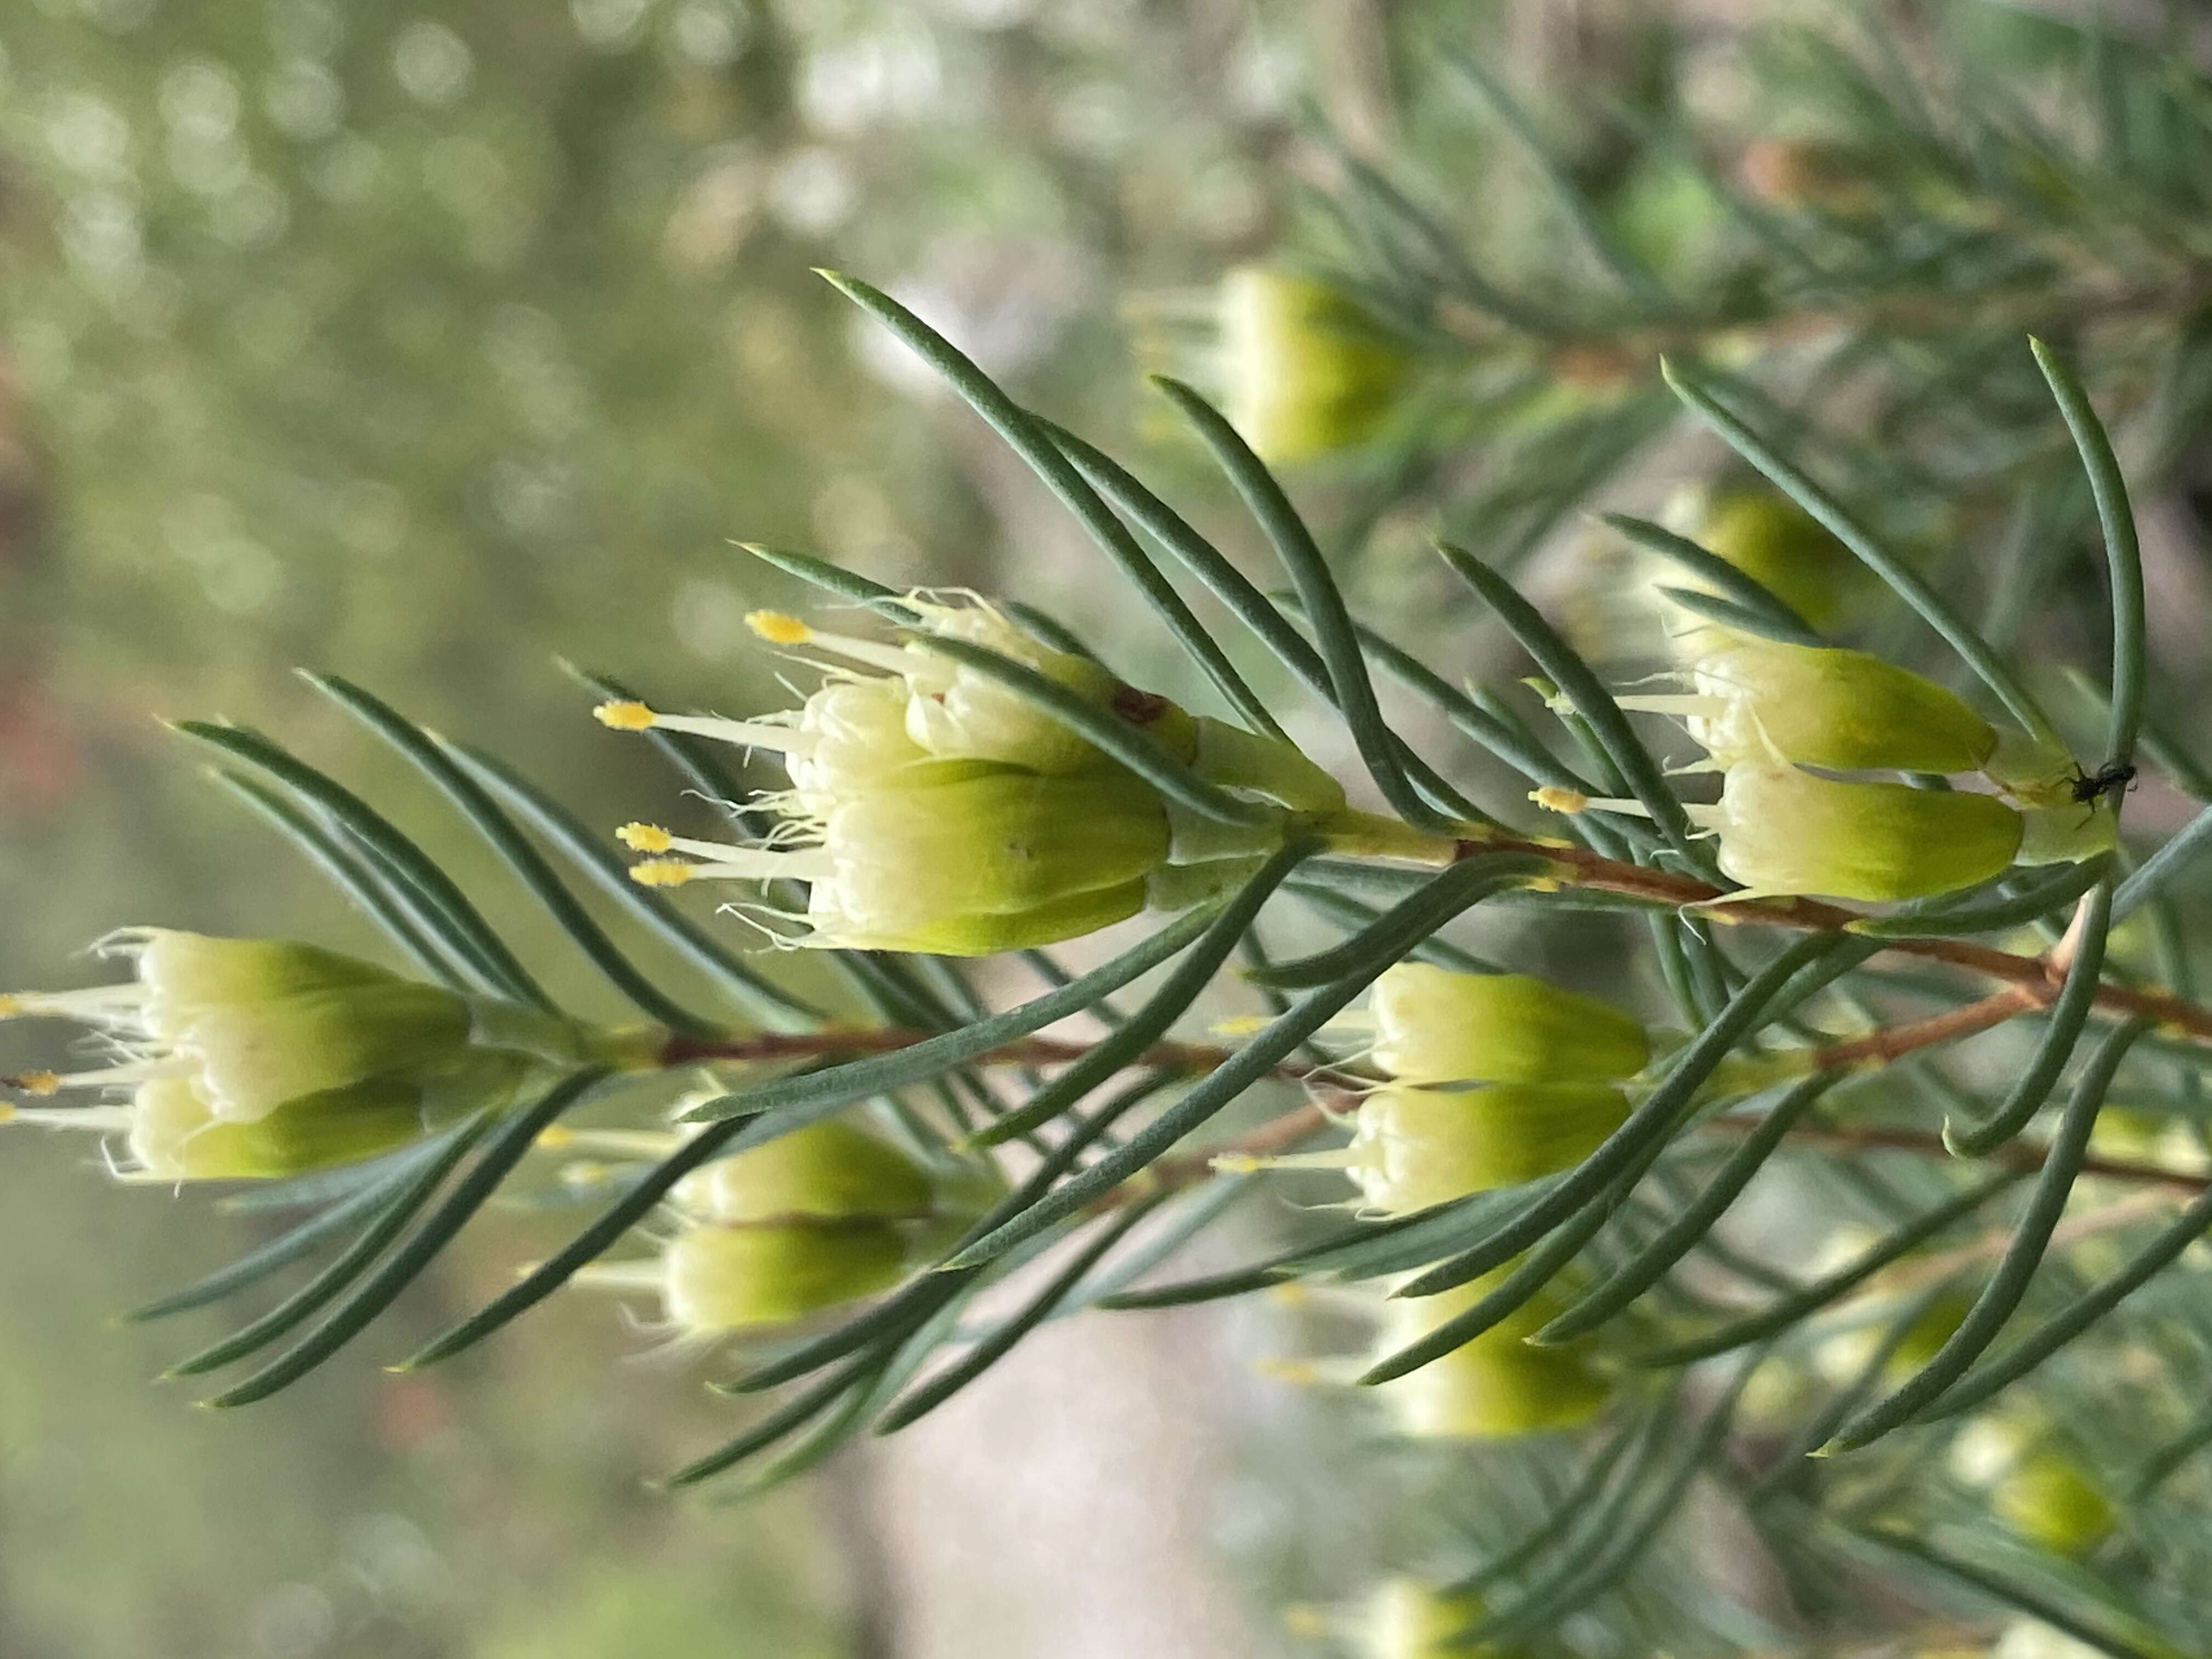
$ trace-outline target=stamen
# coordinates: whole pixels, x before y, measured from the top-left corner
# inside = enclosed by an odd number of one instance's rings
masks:
[[[1731,700],[1717,696],[1684,693],[1615,696],[1615,703],[1625,711],[1651,713],[1693,718],[1720,719],[1728,714]]]
[[[820,882],[835,877],[835,863],[825,851],[816,849],[786,852],[733,847],[720,849],[711,861],[693,863],[665,859],[648,860],[630,867],[631,878],[647,885],[673,886],[701,879],[769,880],[787,878]]]
[[[61,1089],[93,1088],[132,1085],[167,1078],[191,1076],[196,1069],[195,1062],[185,1056],[174,1055],[137,1060],[91,1071],[58,1075],[51,1071],[26,1073],[13,1079],[0,1079],[0,1084],[37,1094],[51,1094]]]
[[[619,1262],[599,1262],[588,1265],[573,1273],[568,1283],[621,1291],[659,1291],[665,1286],[666,1276],[661,1263],[656,1259],[643,1258]]]
[[[23,1123],[53,1128],[88,1130],[110,1133],[128,1133],[131,1127],[131,1109],[122,1106],[70,1109],[25,1109],[0,1104],[0,1123]]]
[[[619,826],[615,832],[617,839],[633,850],[648,854],[661,854],[671,850],[674,839],[668,831],[658,826],[640,822],[633,822]]]
[[[125,1020],[142,1006],[150,994],[149,988],[134,980],[64,992],[26,992],[0,994],[0,1018],[46,1016],[99,1023]]]
[[[560,1152],[573,1148],[658,1159],[677,1151],[684,1144],[684,1136],[666,1131],[611,1128],[572,1128],[557,1125],[540,1133],[534,1145],[538,1151]]]
[[[769,613],[775,618],[772,633],[750,617],[757,633],[777,644],[800,644],[902,677],[910,677],[919,670],[915,656],[903,647],[850,635],[821,631],[777,613]],[[789,629],[803,629],[803,638],[789,638]]]
[[[1644,817],[1650,817],[1649,810],[1642,803],[1632,799],[1589,797],[1577,791],[1547,785],[1529,793],[1528,799],[1546,810],[1569,816],[1592,810]]]
[[[668,730],[696,735],[745,748],[763,748],[781,752],[811,753],[817,741],[814,735],[786,725],[761,721],[742,721],[715,716],[680,715],[660,713],[636,702],[617,702],[600,704],[592,711],[602,724],[620,731]]]
[[[34,1070],[9,1076],[0,1077],[0,1086],[9,1087],[33,1096],[50,1096],[58,1091],[63,1080],[51,1070]]]

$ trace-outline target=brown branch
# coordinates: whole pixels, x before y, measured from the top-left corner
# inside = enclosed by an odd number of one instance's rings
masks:
[[[1866,917],[1843,908],[1802,897],[1730,900],[1727,893],[1694,879],[1613,860],[1568,844],[1501,836],[1458,842],[1455,854],[1463,859],[1499,851],[1537,855],[1551,860],[1563,883],[1680,907],[1697,906],[1711,920],[1724,923],[1757,923],[1803,931],[1846,932]],[[1883,951],[1936,961],[2025,989],[2040,1004],[2052,986],[2051,963],[2045,957],[2019,955],[1953,939],[1901,939],[1884,941]],[[2111,984],[2100,986],[2095,1005],[2106,1012],[2148,1018],[2172,1033],[2212,1043],[2212,1011],[2172,994]]]

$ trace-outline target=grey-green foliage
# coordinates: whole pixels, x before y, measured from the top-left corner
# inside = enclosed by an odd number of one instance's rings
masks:
[[[1275,659],[1409,823],[1467,823],[1469,855],[1438,875],[1290,848],[1242,887],[1079,972],[1043,953],[1044,992],[992,997],[957,962],[843,953],[842,994],[916,1039],[890,1053],[848,1057],[828,1038],[797,1072],[733,1078],[692,1117],[709,1127],[607,1203],[567,1249],[413,1356],[427,1365],[490,1337],[631,1232],[688,1169],[864,1101],[942,1165],[996,1179],[997,1202],[928,1268],[854,1314],[750,1357],[727,1386],[773,1405],[674,1478],[764,1486],[813,1466],[858,1434],[921,1416],[1047,1319],[1237,1295],[1294,1280],[1438,1289],[1491,1273],[1483,1297],[1419,1350],[1382,1356],[1375,1376],[1405,1370],[1564,1286],[1617,1384],[1607,1417],[1589,1432],[1442,1453],[1363,1443],[1371,1507],[1417,1492],[1425,1523],[1387,1565],[1479,1588],[1498,1639],[1587,1655],[1866,1643],[2029,1616],[2118,1656],[2205,1651],[2212,1436],[2197,1389],[2212,1339],[2191,1243],[2212,1217],[2198,1177],[2093,1156],[2094,1127],[2201,1128],[2202,1036],[2116,1018],[2112,994],[2191,981],[2186,832],[2120,885],[2104,863],[2060,882],[2016,872],[1965,902],[1909,909],[1871,937],[1711,923],[1652,894],[1539,883],[1540,851],[1483,851],[1485,824],[1556,834],[1655,882],[1711,876],[1662,722],[1622,711],[1618,665],[1589,658],[1500,574],[1686,409],[1838,537],[1889,591],[1864,613],[1875,632],[1917,613],[1917,643],[2036,727],[2051,690],[1990,563],[2054,595],[2051,636],[2080,642],[2109,696],[2088,763],[2134,754],[2192,798],[2201,775],[2159,726],[2184,689],[2148,660],[2134,526],[2098,414],[2141,439],[2138,494],[2201,447],[2205,420],[2193,311],[2209,90],[2139,45],[2033,28],[2003,64],[2064,60],[2064,116],[2024,106],[1976,69],[1979,25],[1944,9],[1957,85],[1936,114],[1881,60],[1808,35],[1762,48],[1775,99],[1814,87],[1833,105],[1808,141],[1859,161],[1825,200],[1746,201],[1709,166],[1688,228],[1654,242],[1626,186],[1545,149],[1540,168],[1587,266],[1530,295],[1364,166],[1351,169],[1338,220],[1374,304],[1429,347],[1443,391],[1370,453],[1369,500],[1328,529],[1349,547],[1378,506],[1433,507],[1476,545],[1446,559],[1563,697],[1540,705],[1451,684],[1430,661],[1445,631],[1370,629],[1276,481],[1196,393],[1170,388],[1257,516],[1239,553],[1272,547],[1297,592],[1279,600],[1133,478],[1021,407],[918,319],[862,283],[848,289],[928,357],[1070,504],[1248,725],[1262,726],[1232,661]],[[1510,905],[1538,950],[1547,929],[1648,957],[1685,1035],[1621,1129],[1574,1169],[1408,1217],[1312,1216],[1243,1267],[1193,1278],[1176,1259],[1261,1179],[1184,1162],[1248,1096],[1296,1106],[1284,1069],[1346,1055],[1327,1024],[1389,965],[1421,952],[1470,968],[1462,916]],[[145,1312],[194,1309],[325,1254],[293,1300],[179,1369],[206,1370],[320,1321],[219,1404],[279,1389],[353,1339],[520,1164],[530,1139],[600,1081],[580,1070],[496,1125],[470,1120],[439,1146],[275,1193],[307,1212],[289,1234]],[[422,766],[585,956],[672,1034],[739,1042],[755,1016],[803,1036],[817,1018],[650,893],[603,924],[570,893],[607,871],[531,785],[334,681],[337,702]],[[201,725],[249,799],[433,972],[519,1002],[541,996],[536,975],[418,847],[353,793],[254,732]],[[1954,954],[1876,955],[1980,930],[2033,953],[2079,914],[2070,991],[2033,1015],[2033,1090],[1941,1049],[1735,1104],[1788,1116],[1733,1141],[1705,1129],[1727,1065],[1923,1017],[1987,991]],[[2004,1419],[2100,1491],[2112,1523],[2070,1554],[2025,1532],[1948,1452],[2002,1383]],[[1271,1015],[1222,1065],[1154,1049],[1243,946]],[[1455,118],[1433,118],[1407,167],[1438,169],[1474,111],[1540,147],[1541,121],[1473,60],[1438,55]],[[993,1048],[1086,1010],[1121,1029],[1079,1084],[987,1063]],[[1770,1571],[1761,1595],[1714,1573],[1677,1517],[1692,1497],[1725,1511]],[[1820,1231],[1861,1233],[1838,1261],[1779,1250],[1729,1199],[1774,1191]],[[1705,138],[1668,109],[1623,109],[1648,166],[1689,167]],[[1540,818],[1520,797],[1530,785],[1639,799],[1650,814]],[[2082,334],[2080,281],[2148,270],[2121,325]],[[1721,336],[1788,336],[1803,314],[1849,319],[1814,362],[1778,344],[1739,362]],[[746,793],[706,747],[662,736],[688,782],[721,801]],[[650,934],[689,963],[681,990],[665,990],[631,953]],[[1602,391],[1559,384],[1567,352],[1610,353]],[[1943,556],[1891,557],[1942,513]],[[1411,744],[1413,730],[1455,731],[1474,746],[1447,756]],[[1746,579],[1742,617],[1795,617]],[[1873,388],[1842,417],[1826,401],[1849,375]],[[1018,1298],[977,1300],[1048,1254]],[[1443,299],[1480,327],[1436,332]],[[1154,568],[1119,511],[1176,562]],[[1677,355],[1671,391],[1648,358],[1657,343]],[[1243,631],[1205,640],[1199,605]]]

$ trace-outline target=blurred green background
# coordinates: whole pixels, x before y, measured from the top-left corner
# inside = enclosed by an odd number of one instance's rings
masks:
[[[155,717],[222,714],[268,727],[424,825],[400,779],[289,677],[303,663],[356,677],[418,717],[507,755],[597,822],[633,815],[664,781],[592,723],[556,658],[635,677],[671,698],[742,709],[762,688],[741,616],[775,592],[726,542],[735,536],[803,546],[892,581],[1012,580],[1033,600],[1086,604],[1085,576],[1023,537],[1046,511],[978,434],[881,351],[808,267],[835,263],[893,287],[1048,404],[1116,442],[1132,397],[1115,302],[1129,288],[1196,282],[1270,240],[1280,190],[1271,170],[1310,35],[1301,8],[1115,0],[434,0],[398,8],[312,0],[11,0],[0,21],[0,982],[80,981],[86,942],[132,921],[368,944],[361,927],[289,852],[202,781],[197,757]],[[248,1243],[251,1220],[103,1181],[77,1139],[14,1134],[0,1160],[0,1652],[16,1659],[824,1655],[870,1648],[870,1595],[834,1481],[736,1510],[666,1500],[644,1484],[730,1429],[693,1374],[619,1362],[646,1345],[598,1300],[557,1304],[449,1374],[387,1377],[372,1364],[502,1279],[530,1224],[489,1224],[362,1353],[259,1411],[223,1418],[146,1380],[199,1333],[112,1330],[112,1316]],[[0,1060],[27,1064],[40,1033],[8,1030]]]

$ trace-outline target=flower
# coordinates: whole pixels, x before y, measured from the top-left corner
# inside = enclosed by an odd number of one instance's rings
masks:
[[[97,1030],[109,1045],[111,1063],[67,1074],[27,1073],[6,1080],[33,1095],[76,1088],[129,1094],[129,1104],[7,1112],[13,1121],[121,1134],[139,1178],[166,1181],[278,1176],[352,1160],[397,1146],[472,1108],[505,1100],[535,1061],[586,1059],[593,1039],[562,1020],[406,980],[372,964],[307,945],[145,928],[115,935],[106,949],[134,960],[133,980],[63,993],[21,993],[0,998],[0,1014],[76,1019]]]
[[[907,1266],[907,1243],[896,1228],[879,1222],[793,1222],[763,1225],[697,1223],[678,1231],[656,1256],[630,1262],[595,1264],[573,1275],[573,1283],[611,1289],[653,1291],[660,1296],[665,1322],[685,1337],[704,1339],[790,1322],[884,1290],[896,1281]]]
[[[1458,973],[1425,964],[1401,963],[1377,980],[1368,1012],[1332,1021],[1332,1030],[1374,1030],[1373,1060],[1392,1079],[1367,1093],[1353,1112],[1353,1138],[1343,1149],[1261,1158],[1227,1155],[1215,1161],[1223,1169],[1316,1168],[1340,1170],[1358,1187],[1368,1207],[1385,1215],[1407,1213],[1479,1192],[1523,1183],[1578,1164],[1625,1121],[1628,1104],[1617,1083],[1644,1068],[1650,1044],[1641,1025],[1610,1006],[1524,975]]]
[[[1744,573],[1790,606],[1816,629],[1825,629],[1840,621],[1854,590],[1863,585],[1863,569],[1843,544],[1793,502],[1759,488],[1717,489],[1680,515],[1695,521],[1684,532],[1708,550]],[[1673,585],[1696,586],[1679,568],[1670,567],[1668,580]]]
[[[1412,376],[1414,360],[1348,295],[1326,282],[1284,270],[1247,265],[1223,276],[1217,295],[1219,345],[1218,373],[1230,422],[1256,453],[1270,463],[1295,463],[1365,443],[1381,433]]]
[[[1577,1425],[1597,1413],[1607,1398],[1608,1386],[1590,1367],[1577,1344],[1539,1348],[1523,1340],[1559,1311],[1554,1299],[1540,1293],[1509,1316],[1459,1347],[1400,1377],[1376,1386],[1401,1433],[1414,1438],[1506,1438]],[[1434,1296],[1392,1299],[1375,1352],[1377,1359],[1425,1336],[1482,1300],[1512,1270],[1510,1265]]]
[[[1704,647],[1687,672],[1692,690],[1686,694],[1627,696],[1616,699],[1624,708],[1680,714],[1717,769],[1746,760],[1787,761],[1840,771],[1898,770],[1951,775],[1978,770],[2000,746],[1997,731],[1955,695],[1929,680],[1865,653],[1841,648],[1795,645],[1719,629],[1705,629]]]
[[[575,1277],[580,1285],[658,1293],[666,1322],[689,1337],[705,1337],[787,1322],[883,1290],[899,1277],[941,1206],[930,1174],[889,1144],[848,1122],[833,1119],[803,1126],[761,1145],[718,1158],[682,1177],[668,1200],[682,1224],[654,1258],[590,1266]],[[660,1158],[679,1148],[685,1136],[668,1132],[556,1129],[540,1138],[540,1147],[557,1151],[580,1146]]]
[[[1353,1140],[1342,1152],[1310,1155],[1313,1162],[1343,1167],[1373,1210],[1386,1215],[1404,1214],[1481,1191],[1518,1185],[1576,1165],[1620,1126],[1628,1110],[1619,1088],[1587,1084],[1498,1084],[1452,1092],[1389,1085],[1370,1094],[1358,1108]],[[1296,1153],[1279,1162],[1300,1163]]]
[[[597,717],[618,730],[671,729],[781,754],[792,787],[755,803],[781,814],[782,824],[759,847],[690,839],[641,823],[618,832],[632,848],[656,855],[631,871],[641,883],[668,886],[707,878],[810,883],[804,926],[787,942],[839,948],[885,948],[968,957],[1047,944],[1093,931],[1144,909],[1172,866],[1233,869],[1277,845],[1291,814],[1340,811],[1342,791],[1290,745],[1189,715],[1168,701],[1121,685],[1089,659],[1042,647],[988,606],[951,607],[912,596],[903,602],[921,621],[916,637],[902,646],[823,632],[781,613],[755,613],[753,629],[775,644],[812,648],[840,665],[833,679],[788,714],[753,722],[662,714],[629,701],[601,704]],[[1200,775],[1278,808],[1252,828],[1194,822],[1142,779],[1015,690],[929,647],[939,638],[986,647],[1053,680],[1109,714],[1142,728]]]
[[[1364,1659],[1454,1659],[1470,1655],[1475,1659],[1504,1659],[1501,1650],[1487,1644],[1472,1649],[1455,1644],[1453,1639],[1479,1624],[1486,1611],[1479,1598],[1441,1590],[1414,1578],[1401,1576],[1385,1580],[1365,1597],[1356,1616],[1357,1650]]]
[[[1718,832],[1720,868],[1754,894],[1816,894],[1869,902],[1926,897],[1972,885],[2005,871],[2022,846],[2022,815],[1992,795],[1917,788],[1893,782],[1831,781],[1779,762],[1746,760],[1729,767],[1718,805],[1688,808],[1692,819]]]
[[[1949,1458],[1952,1472],[1966,1485],[1986,1492],[1992,1513],[2014,1533],[2057,1555],[2071,1558],[2088,1554],[2109,1534],[2116,1516],[2112,1502],[2071,1457],[2052,1444],[2031,1416],[2018,1413],[1998,1413],[1975,1419],[1953,1441]]]
[[[1387,970],[1376,981],[1369,1003],[1376,1036],[1373,1054],[1376,1063],[1399,1082],[1425,1085],[1452,1082],[1599,1083],[1617,1081],[1640,1071],[1649,1059],[1649,1043],[1641,1024],[1607,1004],[1525,975],[1462,973],[1422,963],[1401,963]]]

